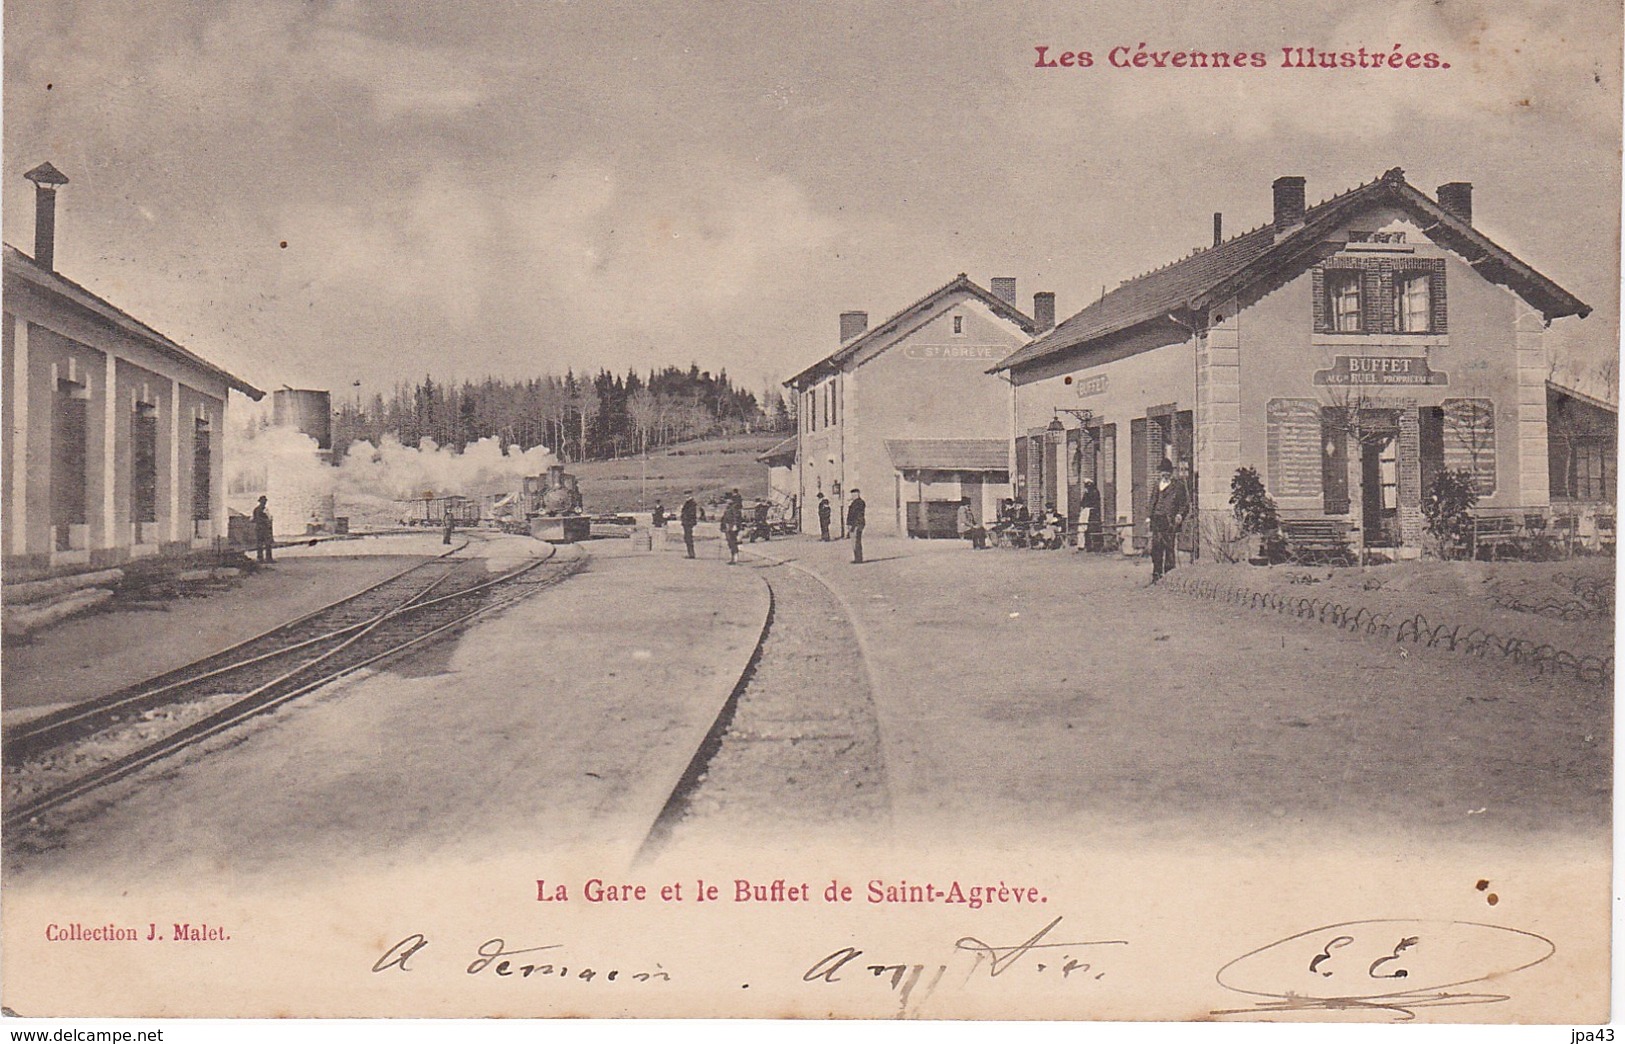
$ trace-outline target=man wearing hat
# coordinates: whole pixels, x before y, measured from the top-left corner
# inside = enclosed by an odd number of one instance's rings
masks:
[[[267,510],[268,497],[263,495],[258,498],[258,504],[253,511],[251,518],[255,533],[256,553],[258,562],[269,563],[273,561],[274,538],[273,533],[273,521]]]
[[[1148,506],[1151,534],[1152,584],[1175,567],[1175,538],[1189,510],[1189,494],[1184,482],[1173,474],[1174,469],[1171,461],[1165,458],[1158,465],[1158,478],[1151,488]]]
[[[853,498],[849,504],[846,519],[846,525],[853,541],[853,564],[862,564],[864,560],[863,555],[862,535],[866,519],[866,504],[859,489],[853,488],[852,492]]]
[[[697,522],[698,512],[698,507],[691,490],[685,490],[685,500],[680,509],[679,518],[682,529],[687,558],[695,559],[694,540],[694,529]]]

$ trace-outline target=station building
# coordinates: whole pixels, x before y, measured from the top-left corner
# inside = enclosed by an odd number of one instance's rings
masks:
[[[6,434],[0,532],[7,580],[84,568],[102,568],[136,557],[212,546],[227,530],[222,442],[228,394],[232,389],[259,400],[264,392],[201,358],[99,296],[59,274],[54,267],[55,192],[67,179],[47,162],[26,175],[36,184],[36,243],[33,257],[5,244],[0,329],[3,334],[3,424]]]
[[[1590,308],[1473,226],[1471,184],[1447,183],[1432,198],[1410,185],[1397,167],[1377,179],[1309,207],[1300,176],[1273,182],[1273,222],[1226,240],[1216,213],[1213,245],[1121,285],[991,368],[1011,379],[1015,486],[1035,507],[1050,501],[1077,516],[1080,483],[1094,478],[1102,495],[1102,514],[1132,535],[1124,547],[1146,545],[1148,488],[1163,457],[1189,474],[1197,524],[1185,527],[1186,547],[1231,531],[1231,480],[1241,466],[1256,468],[1285,518],[1338,519],[1403,558],[1421,553],[1423,492],[1442,468],[1472,473],[1482,511],[1545,511],[1550,503],[1546,329],[1553,320],[1589,314]]]
[[[1554,512],[1576,514],[1584,524],[1585,515],[1615,515],[1617,487],[1618,404],[1616,397],[1603,397],[1557,381],[1547,381],[1549,465],[1551,500]]]
[[[841,313],[839,348],[784,382],[797,396],[798,429],[795,462],[795,488],[803,532],[818,533],[816,505],[820,493],[831,498],[836,532],[841,532],[852,489],[862,490],[869,532],[924,536],[955,536],[954,514],[962,497],[969,497],[982,519],[992,516],[999,498],[1009,496],[1008,434],[1011,422],[1008,386],[986,370],[1054,322],[1054,294],[1035,293],[1032,317],[1016,307],[1016,280],[996,277],[989,291],[961,274],[871,329],[866,312]]]

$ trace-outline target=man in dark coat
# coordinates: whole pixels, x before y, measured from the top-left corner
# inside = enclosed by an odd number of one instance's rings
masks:
[[[1175,568],[1175,538],[1189,511],[1189,494],[1184,482],[1173,474],[1173,464],[1165,457],[1158,466],[1159,476],[1151,489],[1148,506],[1151,535],[1151,547],[1153,571],[1152,583],[1157,582],[1165,574]]]
[[[698,506],[693,496],[693,491],[688,489],[685,493],[685,500],[680,509],[679,518],[683,533],[686,550],[686,558],[695,559],[694,540],[694,530],[698,516]]]
[[[755,504],[749,542],[755,542],[759,539],[766,541],[770,539],[769,527],[770,505],[764,500],[759,500]]]
[[[853,488],[853,499],[849,505],[846,517],[846,525],[853,541],[853,564],[860,564],[864,562],[863,553],[862,536],[866,521],[866,502],[862,499],[860,490]]]
[[[1090,552],[1098,552],[1102,550],[1103,521],[1101,516],[1102,506],[1101,495],[1093,479],[1088,479],[1084,482],[1080,508],[1083,515],[1084,541],[1084,550]]]
[[[1010,511],[1011,536],[1013,545],[1017,547],[1028,547],[1031,537],[1031,513],[1024,497],[1019,497],[1013,500]]]
[[[273,521],[267,510],[267,497],[261,495],[251,517],[255,534],[257,561],[267,563],[272,562],[274,545],[273,528]]]
[[[820,493],[818,501],[817,511],[822,542],[827,542],[831,541],[831,532],[832,510],[830,502],[824,494]]]
[[[720,527],[727,544],[729,555],[729,564],[736,564],[739,547],[739,534],[743,524],[742,498],[736,489],[730,495],[720,521]]]

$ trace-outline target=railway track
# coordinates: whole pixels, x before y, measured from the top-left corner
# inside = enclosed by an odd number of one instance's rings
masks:
[[[881,836],[890,826],[890,803],[871,682],[850,613],[827,584],[812,572],[757,553],[749,553],[769,591],[768,617],[747,665],[641,844],[634,861],[645,864],[684,840],[703,844],[707,838],[769,836],[791,826],[800,831],[836,830],[845,836]]]
[[[12,827],[166,759],[172,755],[345,676],[417,648],[570,577],[584,568],[586,556],[573,548],[560,557],[531,561],[492,577],[484,560],[445,557],[416,565],[368,589],[211,656],[110,695],[50,714],[8,731],[2,740],[8,776],[47,781],[31,792],[9,793],[2,824]]]

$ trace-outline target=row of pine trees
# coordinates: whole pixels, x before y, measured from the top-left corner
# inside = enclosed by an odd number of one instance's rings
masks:
[[[389,395],[379,392],[367,402],[335,393],[333,447],[342,454],[354,440],[374,442],[390,434],[407,446],[417,446],[425,439],[460,450],[478,439],[497,436],[504,446],[546,447],[568,462],[637,455],[660,447],[705,436],[794,431],[793,404],[772,385],[764,389],[763,398],[732,383],[725,370],[713,375],[693,364],[686,370],[673,366],[641,376],[633,370],[622,376],[603,370],[591,378],[572,373],[513,381],[488,377],[478,382],[438,382],[426,375],[420,383],[398,383]]]

